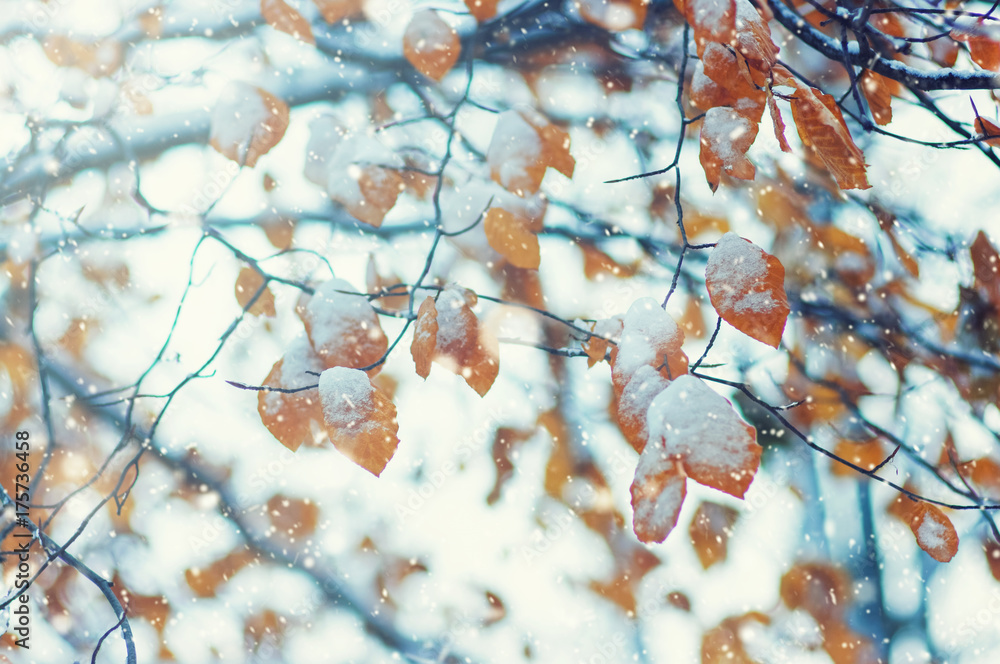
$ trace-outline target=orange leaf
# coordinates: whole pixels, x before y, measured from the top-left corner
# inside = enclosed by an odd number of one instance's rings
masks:
[[[977,115],[974,122],[974,127],[977,134],[984,142],[993,147],[1000,147],[1000,127],[993,123]]]
[[[337,23],[345,19],[363,12],[363,0],[312,0],[327,23],[332,24]]]
[[[275,29],[286,33],[309,44],[316,44],[309,22],[295,9],[282,0],[260,0],[260,8],[261,14],[265,21]]]
[[[604,274],[610,274],[616,277],[623,278],[634,276],[638,270],[637,262],[630,265],[624,265],[616,261],[607,254],[590,243],[581,241],[577,243],[583,254],[584,263],[583,267],[585,278],[592,280],[600,280]]]
[[[768,89],[767,101],[769,112],[772,120],[775,136],[779,144],[780,149],[784,152],[790,153],[791,149],[785,136],[785,125],[773,95]]]
[[[224,156],[242,165],[253,167],[257,161],[281,140],[289,124],[289,107],[282,101],[267,91],[242,82],[231,82],[223,91],[212,112],[211,118],[210,145]]]
[[[693,547],[704,569],[708,569],[716,563],[724,562],[727,556],[728,540],[732,533],[732,529],[739,515],[737,511],[730,507],[709,501],[703,501],[699,506],[691,521],[689,528],[689,533]]]
[[[248,565],[255,561],[256,555],[248,549],[241,549],[228,554],[204,568],[192,568],[185,570],[185,578],[189,587],[196,596],[204,598],[215,597],[219,587]]]
[[[991,243],[985,232],[980,230],[970,248],[970,253],[974,275],[974,287],[983,290],[987,296],[996,306],[1000,307],[1000,255]]]
[[[295,539],[313,534],[318,524],[319,510],[317,504],[308,498],[302,499],[291,498],[277,493],[267,501],[267,513],[271,523],[277,532],[283,533],[289,537]]]
[[[482,23],[494,17],[497,12],[497,5],[500,0],[464,0],[469,11],[478,22]]]
[[[403,36],[403,51],[405,57],[413,67],[429,78],[439,81],[449,72],[459,58],[461,47],[459,38],[454,29],[441,19],[436,11],[427,9],[417,12],[412,18]]]
[[[428,377],[431,367],[431,363],[435,356],[439,326],[437,318],[438,314],[433,297],[428,296],[420,305],[417,316],[413,340],[411,344],[411,352],[416,368],[416,373],[424,379]]]
[[[359,370],[342,367],[335,367],[322,372],[319,382],[320,398],[328,434],[335,447],[350,460],[378,477],[394,454],[399,442],[397,434],[396,408],[383,392],[373,385],[367,375]]]
[[[991,574],[995,580],[1000,581],[1000,544],[987,536],[984,542],[984,551]]]
[[[492,179],[509,191],[522,197],[537,192],[548,167],[554,168],[567,177],[572,177],[576,162],[569,152],[570,140],[568,133],[548,123],[541,115],[509,109],[500,114],[487,151],[487,163],[490,168]]]
[[[303,322],[312,345],[327,367],[341,366],[353,368],[369,367],[382,359],[388,349],[388,341],[380,325],[378,316],[364,295],[350,294],[356,291],[347,281],[334,278],[322,284],[311,297],[303,297],[296,309]],[[380,365],[367,370],[372,375],[378,373]]]
[[[721,317],[732,326],[751,337],[776,348],[780,342],[789,311],[784,286],[784,268],[777,258],[765,252],[749,241],[731,232],[724,235],[710,254],[706,268],[706,286],[713,306]]]
[[[950,34],[951,38],[957,41],[967,43],[972,60],[983,69],[994,71],[1000,70],[1000,45],[987,34],[982,33],[983,27],[981,21],[971,26],[953,29]]]
[[[922,502],[917,504],[911,515],[909,526],[915,537],[918,546],[939,562],[949,562],[957,552],[959,543],[957,532],[949,519],[937,506]]]
[[[311,421],[322,421],[322,414],[315,391],[310,390],[294,393],[285,393],[273,391],[258,391],[258,412],[264,425],[279,442],[294,453],[304,441],[309,442],[313,440]],[[325,367],[304,336],[300,337],[290,345],[283,358],[277,361],[263,382],[265,386],[286,389],[315,385],[318,380],[305,372],[309,371],[320,373]]]
[[[790,101],[794,120],[801,140],[805,147],[813,149],[823,162],[841,189],[867,189],[871,187],[867,180],[866,167],[863,154],[853,141],[842,115],[833,97],[818,90],[792,81],[796,90]]]
[[[243,267],[239,274],[235,286],[235,293],[237,301],[249,314],[256,316],[265,315],[269,317],[274,317],[276,313],[274,303],[274,295],[267,286],[250,308],[246,309],[251,299],[265,283],[262,275],[250,267]]]
[[[856,442],[845,440],[839,441],[832,452],[839,457],[867,470],[872,470],[884,461],[888,455],[879,439],[875,438],[868,441]],[[831,474],[844,477],[856,475],[856,471],[834,460],[831,465]]]
[[[483,397],[488,391],[499,373],[499,344],[495,337],[481,325],[472,310],[478,299],[472,291],[452,286],[442,291],[437,300],[437,314],[438,330],[436,342],[437,350],[435,361],[465,379],[468,384]]]
[[[801,563],[792,567],[782,578],[779,589],[781,598],[790,609],[805,609],[821,626],[837,621],[844,612],[851,598],[850,591],[850,579],[843,571],[825,563]]]
[[[489,208],[485,216],[484,222],[484,228],[489,245],[517,267],[529,269],[537,269],[540,263],[540,250],[537,236],[529,230],[528,224],[524,218],[499,207]]]
[[[633,513],[633,530],[640,541],[648,543],[663,542],[675,526],[686,494],[686,478],[680,465],[675,462],[665,462],[653,455],[643,454],[640,458],[630,490]]]
[[[701,55],[705,44],[709,42],[729,43],[735,34],[737,9],[734,0],[684,0],[684,16],[692,27],[695,41],[699,55]]]
[[[762,116],[767,94],[761,85],[753,80],[752,72],[746,60],[740,53],[725,45],[713,42],[706,45],[701,61],[705,75],[723,89],[732,101],[726,104],[752,123],[757,124]]]
[[[634,302],[624,317],[622,332],[612,364],[612,385],[619,400],[626,387],[642,366],[649,366],[660,372],[668,381],[688,372],[688,359],[682,348],[684,337],[676,323],[654,299],[646,297]]]
[[[652,402],[647,413],[649,440],[640,458],[651,456],[660,464],[679,461],[688,477],[702,484],[719,490],[741,499],[752,482],[759,466],[762,449],[756,442],[756,430],[742,420],[733,408],[730,402],[706,385],[703,381],[690,375],[683,375],[674,380]]]
[[[891,99],[893,94],[898,93],[899,83],[865,68],[859,78],[858,83],[866,98],[869,108],[876,123],[881,126],[888,124],[892,119]]]
[[[605,359],[609,346],[616,352],[617,346],[611,343],[613,340],[616,344],[620,339],[623,327],[623,320],[621,316],[616,316],[609,319],[598,320],[592,325],[591,330],[596,336],[589,337],[582,347],[588,356],[588,368],[592,368],[597,363]]]
[[[637,452],[641,453],[648,440],[647,412],[653,400],[670,383],[653,366],[642,365],[634,373],[617,401],[617,420],[624,437]]]
[[[700,144],[700,161],[705,172],[708,183],[713,192],[717,190],[723,170],[731,176],[746,180],[753,180],[755,176],[755,166],[744,156],[755,140],[758,130],[758,125],[730,107],[715,107],[706,112],[701,131]]]

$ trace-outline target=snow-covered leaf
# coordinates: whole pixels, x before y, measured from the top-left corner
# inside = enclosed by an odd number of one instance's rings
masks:
[[[441,19],[436,11],[428,9],[417,12],[412,18],[406,29],[403,39],[403,54],[413,67],[429,78],[439,81],[449,72],[459,58],[461,47],[459,38],[454,29]]]
[[[738,235],[729,231],[722,237],[710,254],[706,268],[706,284],[712,304],[721,317],[735,328],[757,340],[777,348],[790,310],[784,288],[784,269],[779,260]]]
[[[382,359],[388,347],[388,340],[380,325],[378,316],[366,297],[359,294],[351,294],[357,291],[346,281],[335,278],[321,284],[312,296],[304,296],[296,309],[303,322],[312,345],[327,367],[341,366],[353,368],[360,368],[372,365]],[[379,365],[368,370],[372,376],[380,370]]]
[[[243,82],[233,81],[223,90],[211,114],[210,145],[224,156],[242,165],[253,167],[259,159],[277,144],[284,135],[289,123],[289,108],[284,102],[265,90]]]
[[[335,447],[353,462],[378,477],[394,454],[399,442],[395,407],[387,396],[372,384],[365,372],[344,367],[335,367],[322,372],[319,381],[319,394],[328,434]]]

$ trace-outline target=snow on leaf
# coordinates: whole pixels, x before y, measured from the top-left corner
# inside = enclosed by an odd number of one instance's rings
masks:
[[[736,6],[734,0],[685,0],[684,5],[684,11],[685,17],[693,30],[695,43],[700,56],[705,45],[710,42],[728,43],[734,36],[736,28]]]
[[[647,412],[649,440],[643,454],[652,449],[654,455],[664,455],[663,460],[675,460],[681,463],[688,477],[702,484],[719,490],[741,499],[757,473],[762,449],[756,442],[756,430],[741,419],[729,402],[699,379],[689,375],[683,375],[673,381],[654,399]]]
[[[939,562],[949,562],[958,551],[959,539],[956,531],[950,520],[937,506],[926,503],[918,503],[911,513],[909,525],[916,539],[918,546]]]
[[[265,154],[281,140],[289,124],[289,108],[285,103],[265,90],[243,82],[233,81],[223,91],[211,113],[210,145],[224,156],[242,165],[253,167],[261,156]]]
[[[625,316],[620,340],[613,358],[612,371],[612,382],[616,396],[620,399],[627,385],[642,366],[649,366],[660,372],[668,381],[688,372],[688,358],[681,348],[685,337],[676,323],[654,299],[647,297],[638,300],[632,304]]]
[[[296,309],[303,322],[312,345],[327,367],[341,366],[353,368],[366,367],[379,361],[384,355],[388,347],[388,341],[380,325],[378,316],[365,296],[353,294],[356,290],[346,281],[335,278],[323,283],[310,298],[304,295]],[[377,366],[369,370],[370,375],[376,374],[381,368]]]
[[[399,442],[397,434],[396,408],[384,393],[372,384],[367,375],[361,371],[344,367],[336,367],[323,371],[319,380],[320,399],[328,434],[335,447],[350,460],[378,477],[394,454]]]
[[[258,391],[258,410],[262,423],[279,442],[294,453],[303,442],[313,443],[312,421],[322,422],[322,414],[316,393],[310,389],[301,392],[285,393],[274,391]],[[322,361],[312,348],[304,334],[292,342],[281,359],[276,362],[262,384],[269,387],[292,389],[316,384],[316,378],[306,372],[320,373],[324,368]]]
[[[306,147],[306,155],[304,173],[307,180],[326,188],[331,168],[335,163],[331,159],[341,142],[346,132],[332,115],[322,115],[309,122],[309,137]]]
[[[841,189],[867,189],[872,186],[868,183],[863,153],[854,143],[840,110],[833,97],[818,90],[793,81],[796,92],[790,99],[793,117],[802,143],[808,149],[813,149],[825,165]]]
[[[736,11],[734,48],[744,57],[753,73],[759,72],[763,74],[768,73],[775,64],[779,50],[771,38],[771,33],[767,21],[750,0],[735,0]],[[764,84],[764,79],[754,80],[759,86]]]
[[[528,229],[529,222],[522,217],[499,207],[493,207],[486,213],[484,221],[484,228],[489,245],[515,266],[528,269],[538,269],[540,262],[540,251],[538,237]]]
[[[755,166],[746,158],[746,153],[755,139],[758,131],[757,124],[730,107],[715,107],[706,111],[701,131],[700,142],[701,146],[700,159],[709,185],[713,192],[718,188],[723,170],[728,174],[739,179],[753,180],[755,176]]]
[[[722,88],[732,100],[728,105],[755,125],[760,121],[766,101],[766,93],[763,87],[754,82],[747,62],[743,56],[729,47],[714,42],[706,45],[701,61],[703,66],[704,74]]]
[[[650,365],[641,365],[626,385],[617,403],[617,421],[624,437],[637,452],[641,453],[647,442],[648,437],[647,418],[647,411],[654,398],[665,389],[670,382]]]
[[[537,192],[548,167],[552,167],[567,177],[572,177],[576,161],[569,152],[570,140],[568,133],[550,124],[541,116],[525,111],[508,110],[500,114],[487,151],[487,161],[493,180],[509,191],[522,197]]]
[[[265,21],[275,29],[286,33],[309,44],[316,44],[309,22],[295,9],[282,0],[260,0],[260,8],[261,14]]]
[[[649,453],[654,446],[650,444],[640,457],[633,482],[630,487],[631,503],[633,511],[633,530],[639,540],[646,543],[663,542],[675,526],[686,494],[686,479],[682,468],[675,462],[668,460],[659,445],[656,454]]]
[[[255,270],[248,266],[241,269],[235,285],[235,293],[237,301],[249,314],[256,316],[264,315],[272,318],[276,315],[274,295],[269,288],[265,286],[263,291],[253,304],[247,309],[251,299],[264,285],[264,278]]]
[[[429,78],[439,81],[448,73],[457,61],[461,50],[460,40],[454,29],[441,19],[436,11],[428,9],[414,14],[403,35],[403,51],[405,57],[413,67]]]
[[[735,233],[729,232],[722,237],[710,254],[706,268],[706,284],[712,305],[723,319],[737,329],[751,337],[776,348],[780,342],[789,311],[784,285],[784,269],[779,260]]]
[[[470,308],[476,304],[478,298],[472,291],[454,286],[442,290],[436,302],[438,328],[436,344],[437,348],[434,361],[460,376],[482,397],[487,393],[499,373],[499,344],[495,337],[480,323]]]
[[[340,203],[352,216],[374,227],[379,227],[388,211],[392,209],[405,185],[403,179],[396,170],[405,166],[403,160],[375,137],[359,134],[350,135],[338,140],[341,129],[334,120],[321,118],[310,125],[311,133],[306,166],[306,177],[317,183],[324,184],[331,199]]]
[[[417,315],[413,340],[411,344],[411,352],[416,368],[416,374],[426,379],[429,374],[436,350],[438,329],[437,311],[433,297],[428,296],[420,305]]]
[[[289,497],[281,494],[275,494],[267,502],[267,513],[271,524],[277,532],[291,538],[299,538],[306,537],[315,531],[319,518],[319,509],[316,503],[308,498],[301,499]]]

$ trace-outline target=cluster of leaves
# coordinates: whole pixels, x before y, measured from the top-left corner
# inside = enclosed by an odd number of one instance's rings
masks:
[[[267,499],[259,524],[236,510],[228,471],[196,456],[171,454],[152,441],[174,397],[207,372],[240,323],[251,317],[290,321],[301,330],[255,388],[262,425],[290,451],[327,443],[375,477],[385,473],[412,423],[398,417],[397,383],[451,372],[482,398],[503,382],[501,346],[530,345],[549,356],[555,403],[492,432],[496,478],[486,504],[497,505],[516,473],[520,448],[541,437],[550,443],[542,489],[604,540],[615,561],[611,574],[588,587],[635,616],[640,581],[661,562],[648,547],[676,531],[691,481],[734,498],[745,498],[768,458],[796,448],[829,458],[834,477],[887,485],[896,493],[881,512],[903,524],[931,559],[945,563],[958,554],[959,535],[982,544],[993,577],[1000,579],[995,511],[1000,494],[998,455],[943,435],[937,459],[913,432],[875,417],[867,399],[890,399],[898,415],[929,374],[963,405],[952,424],[988,431],[1000,393],[1000,256],[988,234],[942,233],[905,205],[884,196],[865,155],[876,139],[907,142],[928,150],[963,149],[999,166],[1000,127],[978,111],[952,119],[929,93],[949,89],[986,90],[995,87],[1000,58],[989,12],[862,3],[719,0],[583,0],[577,3],[465,1],[465,11],[417,8],[386,52],[358,47],[356,35],[379,21],[361,0],[260,1],[260,21],[224,21],[219,34],[251,31],[324,56],[334,73],[314,90],[232,81],[201,120],[119,136],[115,118],[36,126],[0,184],[6,213],[29,231],[12,233],[5,258],[8,317],[0,352],[10,403],[2,415],[5,431],[40,418],[50,442],[33,460],[45,516],[36,520],[44,550],[34,556],[53,622],[75,602],[74,568],[95,584],[114,609],[128,643],[127,617],[147,620],[163,643],[172,610],[166,591],[133,592],[123,576],[105,582],[65,549],[85,531],[89,517],[63,546],[44,533],[65,520],[67,500],[95,494],[117,534],[134,535],[130,494],[145,459],[154,458],[180,479],[173,496],[199,507],[209,491],[246,544],[185,572],[188,591],[198,598],[213,598],[242,570],[276,560],[311,576],[333,603],[345,598],[376,637],[394,649],[407,641],[391,625],[393,597],[406,578],[430,569],[422,559],[384,553],[374,590],[384,621],[324,572],[302,564],[297,548],[318,530],[324,506],[279,492]],[[239,263],[234,292],[238,313],[208,360],[155,398],[142,390],[149,373],[171,361],[174,327],[149,367],[125,389],[103,378],[87,357],[101,321],[79,313],[50,339],[36,330],[37,314],[63,283],[44,271],[68,246],[131,237],[128,229],[96,227],[90,212],[52,212],[46,197],[86,168],[108,169],[124,156],[135,170],[179,142],[205,142],[244,173],[267,170],[295,132],[305,140],[302,178],[331,205],[316,210],[280,209],[281,187],[269,170],[256,179],[271,208],[263,217],[233,220],[202,211],[203,243],[218,243]],[[784,572],[779,591],[784,607],[729,616],[703,634],[703,662],[759,660],[747,635],[799,611],[819,626],[819,647],[837,664],[873,662],[885,648],[858,628],[851,574],[833,563],[803,561]],[[152,114],[155,99],[128,87],[129,45],[110,37],[89,42],[56,33],[38,37],[45,58],[69,75],[60,96],[76,112],[100,108],[87,90],[117,85],[134,115]],[[285,274],[223,234],[223,228],[262,230],[281,259],[317,251],[303,243],[303,228],[316,221],[371,241],[367,280]],[[591,377],[606,387],[608,414],[627,452],[632,524],[614,505],[619,485],[586,444],[572,409],[574,366],[585,359]],[[656,100],[655,112],[672,111],[662,94],[664,77],[676,84],[677,127],[666,129],[616,110],[583,116],[554,101],[550,73],[585,78],[612,97]],[[598,165],[585,143],[594,138],[629,142],[637,163],[675,159],[629,185],[603,184],[602,197],[649,195],[601,207],[573,194]],[[741,516],[732,506],[701,500],[686,531],[703,569],[722,563]],[[959,136],[950,143],[892,133],[902,102]],[[127,266],[80,263],[78,277],[103,295],[121,296],[131,283]],[[612,309],[561,301],[552,292],[597,290],[608,280],[628,285]],[[290,629],[284,617],[265,609],[246,617],[244,638],[255,646]],[[481,93],[473,83],[498,71],[529,91],[530,104],[508,108],[502,94]],[[959,284],[955,306],[927,298],[928,266],[948,265]],[[159,7],[136,18],[136,29],[151,40],[188,38]],[[857,365],[875,357],[897,376],[896,394],[877,394]],[[726,324],[756,357],[709,364]],[[538,320],[533,336],[505,337],[495,320],[515,309]],[[60,165],[65,149],[90,131],[112,135],[114,149],[80,148],[74,165]],[[146,199],[137,176],[125,199],[150,219],[173,216]],[[695,149],[708,186],[682,187],[683,156]],[[507,612],[499,594],[485,590],[483,626],[503,620]],[[413,270],[394,240],[418,234],[424,260]],[[116,433],[106,450],[85,435],[97,419]],[[408,344],[413,372],[382,371]],[[31,225],[51,214],[62,231],[44,238]],[[758,130],[767,107],[779,155]],[[669,606],[690,612],[691,600],[672,591]],[[345,76],[345,62],[361,67],[371,82]],[[136,406],[154,398],[166,404],[139,416]],[[389,88],[406,91],[417,103],[400,104]],[[786,369],[761,378],[760,361]],[[4,457],[3,479],[16,475],[10,455]],[[174,324],[195,284],[192,271]],[[166,223],[134,234],[175,231]],[[367,110],[367,124],[351,116],[358,106]],[[788,112],[799,136],[785,135]],[[51,397],[57,382],[67,403]],[[318,100],[319,114],[300,109]],[[367,537],[358,551],[377,549]]]

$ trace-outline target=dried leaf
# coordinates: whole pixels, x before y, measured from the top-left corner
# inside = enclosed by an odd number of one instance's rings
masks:
[[[264,277],[258,272],[250,267],[243,267],[239,274],[235,286],[236,302],[250,314],[256,316],[264,315],[270,317],[276,316],[274,296],[269,287],[265,286]],[[263,291],[251,306],[250,301],[263,285]]]
[[[324,418],[329,436],[335,447],[350,460],[378,477],[394,454],[399,442],[395,407],[382,391],[374,386],[364,372],[343,367],[336,367],[325,370],[320,376],[319,389]]]
[[[437,318],[438,314],[433,297],[428,296],[420,305],[417,315],[413,340],[411,344],[411,352],[416,368],[416,374],[425,379],[430,374],[431,364],[436,354],[437,338],[439,327]]]
[[[949,519],[937,506],[922,502],[917,504],[911,513],[909,525],[916,539],[918,546],[939,562],[949,562],[957,552],[959,543],[957,532]]]
[[[224,156],[242,165],[253,167],[261,157],[274,147],[282,138],[289,124],[289,108],[285,103],[267,91],[242,82],[231,82],[222,92],[212,112],[211,119],[210,145]]]
[[[833,97],[813,88],[796,83],[796,92],[790,99],[793,116],[801,141],[805,147],[814,150],[836,180],[840,189],[867,189],[871,187],[867,178],[864,156],[851,137],[841,112]]]
[[[765,252],[749,241],[731,232],[722,237],[710,254],[706,268],[706,284],[712,305],[723,319],[737,329],[751,337],[776,348],[780,342],[787,318],[790,311],[784,288],[784,268],[777,258]]]
[[[372,367],[368,370],[371,375],[378,373],[381,365],[373,366],[383,358],[388,348],[388,341],[380,325],[378,316],[365,295],[351,294],[356,291],[348,282],[335,278],[321,284],[310,298],[304,296],[296,310],[303,322],[312,346],[328,368],[338,366],[353,368]]]
[[[195,596],[203,598],[216,597],[219,588],[238,572],[252,563],[256,560],[256,555],[248,549],[243,548],[232,552],[203,568],[190,568],[185,571],[185,580]]]
[[[464,1],[471,15],[480,23],[484,22],[496,16],[499,0],[464,0]]]
[[[567,177],[572,177],[576,162],[569,152],[570,138],[566,132],[550,124],[541,116],[527,112],[508,110],[500,114],[487,151],[487,164],[490,168],[492,179],[509,191],[523,197],[537,192],[548,167],[554,168]]]
[[[756,430],[741,419],[729,401],[714,391],[700,379],[690,375],[683,375],[672,381],[653,401],[647,412],[649,440],[639,459],[649,457],[660,465],[680,462],[687,476],[700,483],[739,498],[743,497],[758,470],[762,449],[756,442]]]
[[[712,566],[726,560],[728,547],[728,540],[732,533],[732,529],[738,519],[739,513],[731,507],[708,501],[703,501],[699,506],[691,521],[689,528],[689,535],[696,553],[704,569],[708,569]]]
[[[891,99],[893,94],[898,93],[899,83],[865,68],[858,80],[858,84],[865,96],[873,118],[878,125],[883,126],[890,123],[892,119]]]
[[[633,513],[633,529],[638,539],[644,543],[663,542],[675,526],[686,494],[686,478],[680,463],[660,459],[657,455],[643,454],[640,458],[630,490]]]
[[[538,237],[529,230],[527,220],[520,216],[498,207],[494,207],[489,209],[484,218],[484,228],[489,245],[517,267],[528,269],[538,269],[540,262],[540,251]]]
[[[872,470],[883,462],[889,454],[878,437],[867,441],[859,442],[844,440],[839,441],[834,448],[833,453],[841,458],[867,470]],[[831,473],[836,476],[847,477],[857,475],[856,471],[836,461],[831,462]]]
[[[801,563],[794,566],[782,577],[779,590],[781,598],[790,609],[802,609],[812,615],[821,626],[837,621],[842,616],[851,600],[850,589],[850,579],[843,571],[828,564],[818,563]]]
[[[274,529],[290,538],[295,539],[308,536],[315,531],[319,518],[319,509],[315,502],[308,498],[300,499],[288,497],[277,493],[267,501],[267,514]]]
[[[665,389],[670,382],[651,366],[643,365],[638,368],[626,385],[617,402],[616,414],[618,423],[623,435],[636,452],[641,453],[647,442],[648,437],[647,414],[650,405],[656,396]]]
[[[436,303],[438,328],[435,361],[465,379],[468,384],[483,397],[488,391],[499,373],[499,344],[494,336],[478,321],[471,308],[478,299],[472,291],[456,287],[449,287],[442,291]]]
[[[649,366],[660,372],[665,379],[672,380],[688,372],[688,359],[682,348],[684,337],[676,323],[654,299],[646,297],[638,300],[632,304],[624,318],[621,337],[612,361],[612,382],[616,396],[620,399],[628,383],[642,366]]]
[[[403,36],[403,50],[405,58],[416,69],[429,78],[439,81],[449,72],[459,58],[461,47],[459,38],[454,29],[441,19],[436,11],[427,9],[417,12],[412,18]]]
[[[713,192],[718,189],[722,171],[734,177],[746,180],[753,180],[755,176],[755,166],[744,156],[756,138],[758,128],[756,124],[730,107],[715,107],[706,112],[701,131],[700,146],[700,161],[705,172],[708,183]]]
[[[282,0],[260,0],[260,8],[261,14],[265,21],[275,29],[286,33],[300,40],[310,44],[316,44],[309,22],[295,9]]]
[[[610,32],[618,32],[633,29],[641,29],[645,20],[648,3],[644,0],[581,0],[578,6],[581,18]]]
[[[790,153],[791,149],[785,136],[785,125],[774,97],[768,89],[767,101],[769,112],[771,117],[775,135],[780,148],[783,152]]]
[[[347,18],[361,13],[363,8],[363,0],[313,0],[325,21],[330,24],[338,23]]]
[[[313,389],[294,393],[286,393],[274,391],[258,391],[258,412],[264,425],[279,442],[294,453],[303,442],[313,442],[311,422],[322,422],[322,414],[317,394]],[[284,356],[276,362],[263,382],[265,386],[283,389],[290,389],[317,384],[317,378],[306,373],[308,371],[319,373],[325,368],[322,361],[312,348],[305,337],[301,337],[290,345]]]
[[[496,476],[493,487],[486,500],[488,505],[493,505],[499,500],[504,484],[514,475],[514,460],[516,456],[516,448],[534,436],[535,430],[531,429],[517,429],[506,427],[499,427],[496,432],[492,447],[492,456],[496,469]]]

